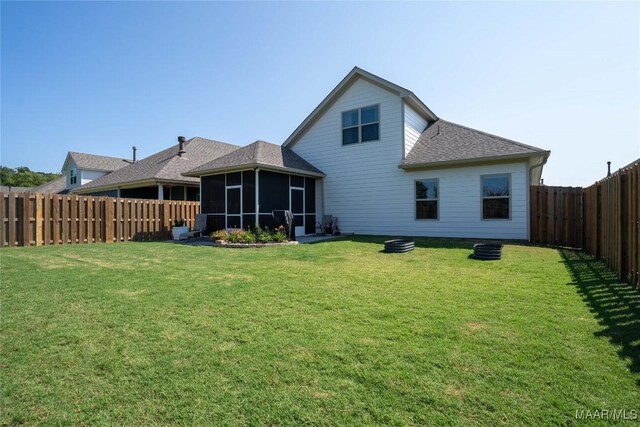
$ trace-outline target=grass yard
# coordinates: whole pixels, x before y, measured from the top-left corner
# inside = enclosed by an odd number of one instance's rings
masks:
[[[599,262],[575,252],[516,245],[506,245],[502,262],[484,262],[468,259],[470,243],[432,239],[418,240],[419,248],[408,254],[380,254],[383,238],[357,237],[300,246],[236,250],[157,243],[129,243],[5,249],[1,250],[1,425],[43,424],[388,425],[585,425],[574,417],[577,410],[640,409],[640,293],[621,283]]]

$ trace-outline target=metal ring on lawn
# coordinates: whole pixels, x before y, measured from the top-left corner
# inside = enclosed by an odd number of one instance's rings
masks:
[[[399,239],[389,240],[384,242],[385,252],[392,253],[403,253],[408,252],[414,250],[415,246],[415,242],[413,240]]]
[[[503,244],[474,244],[474,252],[473,257],[477,259],[484,260],[500,260],[501,258]]]

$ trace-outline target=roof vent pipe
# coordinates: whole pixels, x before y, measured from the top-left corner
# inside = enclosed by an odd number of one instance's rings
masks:
[[[181,156],[186,152],[184,148],[185,137],[183,136],[178,136],[179,147],[178,156]]]
[[[136,161],[136,153],[137,149],[136,146],[132,146],[132,163],[135,163]]]
[[[610,177],[611,175],[611,161],[607,161],[608,170],[607,175],[607,177]]]

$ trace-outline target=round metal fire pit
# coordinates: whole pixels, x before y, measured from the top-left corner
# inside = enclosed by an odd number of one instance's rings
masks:
[[[474,245],[474,252],[473,257],[477,259],[484,260],[500,260],[501,258],[503,244],[493,243],[487,244],[479,243]]]
[[[385,247],[384,251],[390,253],[403,253],[408,252],[414,250],[415,246],[415,242],[413,240],[401,239],[395,239],[389,240],[384,242],[384,247]]]

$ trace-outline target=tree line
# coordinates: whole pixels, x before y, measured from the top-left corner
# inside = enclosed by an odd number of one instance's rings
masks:
[[[56,179],[62,175],[58,173],[51,173],[32,171],[27,167],[24,166],[15,168],[11,168],[4,166],[0,166],[0,185],[4,186],[21,187],[35,187]]]

